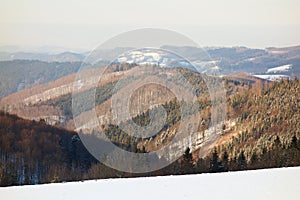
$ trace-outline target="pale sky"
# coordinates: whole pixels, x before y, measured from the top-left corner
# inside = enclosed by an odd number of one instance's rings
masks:
[[[53,0],[0,0],[0,45],[42,46],[47,45],[62,46],[62,47],[91,49],[112,37],[122,32],[140,28],[164,28],[178,32],[191,38],[201,46],[238,46],[259,47],[300,45],[300,0],[294,0],[170,0]]]

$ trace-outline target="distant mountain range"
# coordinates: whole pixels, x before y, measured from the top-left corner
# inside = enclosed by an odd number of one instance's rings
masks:
[[[281,77],[290,78],[294,75],[300,77],[300,46],[280,48],[252,49],[245,47],[234,47],[230,48],[220,47],[201,48],[182,46],[184,47],[170,46],[162,46],[160,50],[147,50],[135,49],[128,47],[96,50],[92,52],[77,53],[71,52],[49,53],[65,50],[61,48],[42,48],[41,52],[12,52],[21,49],[16,47],[9,46],[5,47],[0,47],[0,98],[21,90],[40,84],[55,80],[61,77],[77,72],[83,63],[92,66],[106,65],[110,63],[119,63],[154,64],[163,67],[181,67],[189,69],[202,73],[207,72],[208,66],[218,71],[218,75],[229,75],[246,73],[263,79],[276,80],[280,79]]]
[[[80,53],[88,51],[85,49],[79,49],[69,48],[58,46],[49,45],[39,46],[27,46],[9,45],[0,45],[0,52],[14,53],[19,52],[27,52],[36,53],[53,54],[57,54],[65,52],[73,52]]]
[[[85,56],[86,55],[70,52],[65,52],[57,54],[38,53],[24,52],[8,53],[4,52],[0,52],[0,60],[4,61],[15,60],[38,60],[48,62],[79,62],[84,60]]]
[[[220,70],[220,74],[234,74],[238,73],[259,74],[279,74],[290,75],[293,73],[300,76],[300,46],[280,48],[252,49],[245,47],[233,47],[229,48],[225,47],[209,47],[203,49],[194,47],[161,46],[161,49],[176,53],[177,58],[174,59],[171,54],[167,55],[161,51],[156,53],[156,59],[159,55],[160,59],[154,61],[164,65],[164,63],[170,63],[177,64],[173,60],[178,60],[178,55],[188,60],[201,72],[203,72],[207,63],[215,64]],[[30,52],[19,51],[11,52],[12,49],[0,47],[0,61],[23,60],[37,60],[47,62],[82,62],[93,63],[96,61],[105,61],[108,63],[115,61],[115,59],[119,59],[121,54],[130,51],[132,52],[126,56],[132,56],[125,59],[129,61],[128,63],[136,61],[136,55],[134,55],[137,51],[129,47],[95,50],[90,55],[90,52],[76,53],[69,51],[50,51],[50,48],[46,54],[45,51],[37,52],[36,51]],[[148,55],[147,60],[141,60],[141,55],[139,58],[139,63],[149,63],[149,53]],[[283,71],[279,70],[276,70],[277,66],[280,70],[281,66],[290,66]],[[275,68],[275,71],[270,69]],[[59,53],[52,53],[54,52],[61,52]],[[134,56],[135,60],[132,59]]]

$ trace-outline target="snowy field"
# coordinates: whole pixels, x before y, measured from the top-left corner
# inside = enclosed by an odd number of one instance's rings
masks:
[[[166,200],[197,199],[207,199],[211,200],[216,199],[228,199],[232,200],[236,199],[247,200],[268,200],[266,199],[275,200],[300,200],[300,166],[293,168],[274,169],[224,173],[177,176],[156,177],[144,178],[118,179],[97,180],[81,182],[66,183],[50,184],[31,186],[6,187],[0,188],[0,200],[13,200],[18,199],[27,200],[46,200],[50,199],[57,200],[102,199],[107,200],[120,199],[130,199],[149,200],[162,199]]]

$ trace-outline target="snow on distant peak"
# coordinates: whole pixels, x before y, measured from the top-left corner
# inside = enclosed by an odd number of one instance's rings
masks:
[[[116,61],[120,63],[128,63],[147,64],[158,64],[158,63],[162,62],[162,57],[167,55],[166,54],[166,53],[160,50],[152,49],[143,49],[141,50],[135,50],[127,52],[118,57]]]
[[[284,65],[268,69],[267,72],[268,73],[274,73],[283,72],[287,72],[292,69],[292,64],[286,64],[288,65]]]
[[[191,63],[187,60],[173,53],[166,50],[150,48],[145,48],[143,49],[139,49],[126,52],[119,56],[113,63],[126,63],[130,64],[134,63],[140,65],[157,65],[163,68],[168,67],[168,68],[177,67],[181,67],[193,70],[195,70],[195,69]]]

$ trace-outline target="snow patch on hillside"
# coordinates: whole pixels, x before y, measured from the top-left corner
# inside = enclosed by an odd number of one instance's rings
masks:
[[[291,70],[292,66],[291,64],[286,64],[288,65],[284,65],[277,67],[271,68],[267,70],[267,73],[276,73],[281,72],[279,73],[285,72],[289,72],[287,71]]]
[[[280,81],[282,79],[291,79],[289,76],[285,75],[252,75],[258,78],[264,79],[272,81]]]

